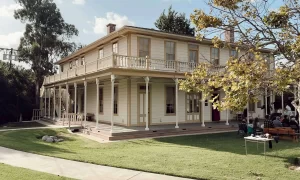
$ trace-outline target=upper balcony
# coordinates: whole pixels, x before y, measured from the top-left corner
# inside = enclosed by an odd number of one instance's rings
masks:
[[[198,63],[190,62],[186,62],[170,60],[151,59],[149,58],[120,55],[116,54],[109,56],[90,62],[89,62],[84,65],[78,66],[74,68],[61,73],[50,76],[45,77],[44,84],[48,84],[66,80],[77,77],[86,75],[105,70],[111,68],[116,68],[129,69],[142,70],[157,71],[162,72],[191,73],[198,65]],[[215,72],[219,70],[224,69],[224,66],[220,66],[214,69]]]

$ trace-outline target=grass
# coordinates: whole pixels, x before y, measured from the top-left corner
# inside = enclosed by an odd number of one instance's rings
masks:
[[[67,178],[50,174],[36,171],[31,170],[23,168],[17,167],[15,167],[8,165],[0,163],[0,179],[7,180],[21,180],[19,179],[26,180],[38,179],[45,180],[66,180],[70,178]]]
[[[287,141],[281,141],[277,144],[273,143],[273,150],[267,150],[266,160],[263,155],[263,146],[259,145],[259,149],[257,152],[255,143],[249,143],[248,151],[249,155],[245,156],[244,139],[236,137],[236,133],[230,133],[203,135],[150,139],[135,140],[101,144],[76,135],[68,134],[65,129],[42,129],[38,130],[27,130],[0,132],[0,146],[6,147],[29,152],[68,159],[110,166],[132,169],[151,172],[200,179],[214,179],[218,180],[223,179],[247,179],[251,180],[256,179],[299,179],[300,172],[292,171],[287,168],[294,158],[300,157],[300,144]],[[65,142],[54,144],[43,143],[40,139],[44,134],[64,136]]]
[[[34,122],[13,122],[7,123],[3,125],[0,125],[0,130],[3,129],[15,129],[24,128],[39,127],[44,127],[46,126],[40,123],[36,122],[32,121]]]

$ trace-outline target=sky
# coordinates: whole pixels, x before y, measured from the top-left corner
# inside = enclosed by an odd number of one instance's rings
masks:
[[[117,24],[117,28],[120,28],[125,25],[131,25],[149,28],[155,28],[154,23],[161,13],[171,5],[176,11],[185,13],[188,18],[195,8],[202,8],[206,6],[205,1],[199,0],[54,0],[60,10],[63,17],[67,23],[74,24],[79,31],[79,36],[74,38],[75,42],[86,45],[106,35],[106,25],[109,23],[113,23]],[[9,48],[17,48],[19,43],[19,38],[23,35],[25,24],[21,24],[20,20],[15,20],[13,16],[14,10],[21,7],[13,0],[0,0],[0,47]]]

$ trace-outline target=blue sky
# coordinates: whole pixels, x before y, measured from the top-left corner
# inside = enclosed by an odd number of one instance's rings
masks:
[[[188,18],[194,9],[204,9],[208,11],[209,9],[204,0],[54,0],[60,10],[65,21],[75,25],[80,32],[78,37],[74,38],[77,43],[88,44],[100,38],[106,34],[105,25],[111,22],[117,24],[117,29],[124,25],[131,25],[150,28],[155,28],[154,22],[158,18],[162,11],[172,5],[175,10],[179,12],[184,12]],[[24,31],[24,25],[20,21],[13,18],[13,11],[19,7],[14,0],[0,0],[0,47],[16,48],[19,44],[19,40]],[[276,8],[278,0],[274,0],[274,8]],[[260,1],[258,0],[250,0],[253,1]]]

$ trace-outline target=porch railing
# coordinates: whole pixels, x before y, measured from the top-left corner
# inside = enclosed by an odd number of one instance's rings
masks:
[[[62,117],[63,125],[64,126],[67,121],[70,128],[71,123],[72,124],[77,124],[78,126],[78,122],[81,126],[82,125],[83,115],[83,114],[70,113],[66,114],[68,113],[63,113]]]
[[[33,109],[32,119],[33,121],[36,120],[40,120],[40,119],[42,116],[42,110],[40,109]]]
[[[154,59],[142,57],[129,56],[121,55],[114,54],[114,55],[109,56],[90,62],[88,62],[84,65],[79,66],[56,75],[45,77],[45,84],[53,83],[59,81],[64,80],[78,76],[82,76],[83,75],[92,73],[106,69],[111,68],[136,69],[143,70],[159,71],[168,72],[180,72],[178,73],[192,72],[198,65],[198,63],[192,62],[186,62],[174,60],[168,60]],[[220,68],[224,68],[221,65]]]

